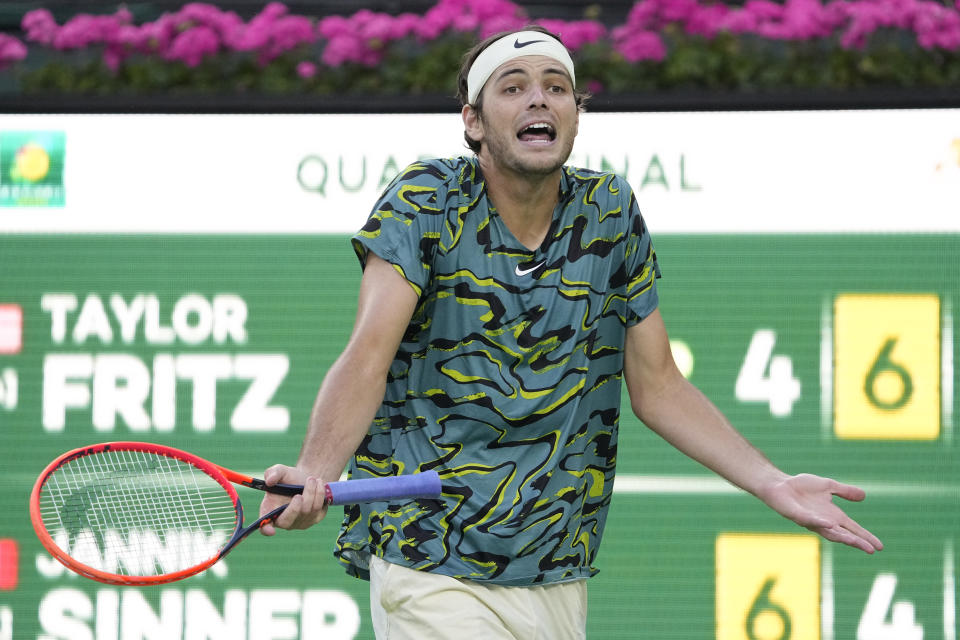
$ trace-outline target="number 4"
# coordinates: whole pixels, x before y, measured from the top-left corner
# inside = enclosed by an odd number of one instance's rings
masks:
[[[923,626],[915,622],[915,609],[913,603],[906,601],[893,602],[897,581],[897,575],[889,573],[880,573],[876,577],[857,629],[856,640],[923,640],[924,632]]]
[[[754,333],[736,381],[735,392],[737,399],[743,402],[767,402],[772,415],[780,417],[791,415],[794,403],[801,397],[801,382],[793,376],[792,360],[787,356],[773,354],[776,337],[774,330],[762,329]]]

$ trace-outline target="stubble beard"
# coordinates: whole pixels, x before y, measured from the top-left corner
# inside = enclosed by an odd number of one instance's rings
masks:
[[[533,160],[522,157],[510,145],[510,141],[498,136],[491,136],[483,143],[488,156],[504,168],[516,174],[534,177],[543,177],[551,175],[560,169],[567,161],[572,151],[573,145],[572,135],[558,155],[551,158],[538,158]]]

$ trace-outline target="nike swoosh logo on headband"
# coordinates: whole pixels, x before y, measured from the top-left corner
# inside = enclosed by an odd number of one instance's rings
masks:
[[[518,37],[513,44],[514,48],[522,48],[531,44],[539,42],[545,42],[542,40],[533,40],[525,42],[520,42]]]

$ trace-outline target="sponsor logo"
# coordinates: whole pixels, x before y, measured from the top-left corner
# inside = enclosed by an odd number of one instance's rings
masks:
[[[544,42],[544,40],[532,40],[524,42],[520,42],[518,37],[513,44],[514,48],[522,48],[538,42]]]
[[[0,132],[0,206],[13,207],[31,206],[46,207],[63,206],[65,201],[64,177],[65,137],[64,132],[48,131],[29,132],[25,131]]]
[[[545,260],[531,267],[525,269],[521,269],[519,263],[515,268],[515,274],[518,276],[524,276],[529,274],[538,269],[545,264]]]

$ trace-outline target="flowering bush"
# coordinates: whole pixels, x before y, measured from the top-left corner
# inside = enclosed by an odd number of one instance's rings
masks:
[[[441,0],[423,14],[390,15],[363,9],[349,16],[293,16],[284,5],[273,1],[249,21],[210,4],[193,3],[138,26],[124,7],[111,15],[77,15],[59,25],[47,9],[33,9],[22,18],[22,38],[0,35],[0,74],[17,73],[16,87],[24,91],[156,93],[173,90],[221,92],[425,94],[451,94],[463,52],[474,42],[493,33],[537,23],[560,35],[578,63],[578,81],[594,93],[695,88],[738,90],[799,87],[842,88],[862,86],[915,87],[960,86],[960,0],[951,5],[933,0],[808,0],[748,0],[740,7],[699,0],[641,0],[633,6],[624,24],[608,27],[594,20],[531,19],[521,7],[507,0]]]

